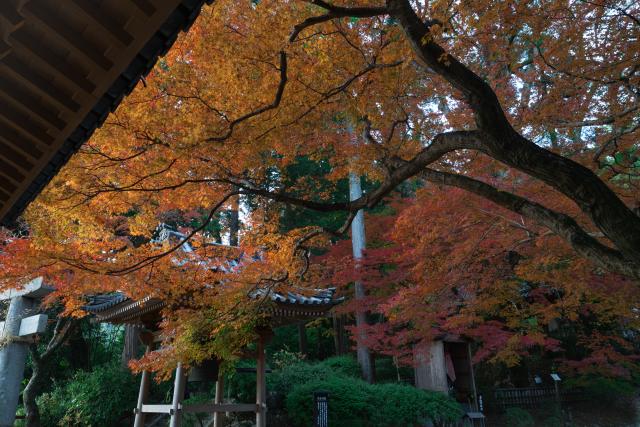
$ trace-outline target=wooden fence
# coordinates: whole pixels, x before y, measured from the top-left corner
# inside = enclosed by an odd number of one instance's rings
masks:
[[[509,407],[514,407],[531,408],[536,407],[553,402],[557,399],[556,392],[554,387],[520,387],[518,388],[502,388],[494,390],[492,401],[487,403],[500,409],[505,409]],[[560,402],[572,402],[584,399],[584,394],[576,391],[570,391],[560,390]]]

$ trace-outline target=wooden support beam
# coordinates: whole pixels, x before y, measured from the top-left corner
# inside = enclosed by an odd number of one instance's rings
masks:
[[[175,375],[173,399],[170,409],[171,418],[170,421],[170,427],[180,427],[182,424],[182,403],[186,382],[186,377],[182,363],[178,363]]]
[[[49,4],[45,2],[32,3],[32,2],[25,5],[24,10],[28,15],[41,24],[40,28],[52,37],[60,40],[66,46],[73,49],[77,53],[88,59],[101,68],[106,71],[110,70],[115,64],[105,56],[104,53],[100,47],[93,44],[80,32],[73,28],[58,15],[55,10],[51,10]]]
[[[143,411],[143,407],[148,395],[150,383],[150,373],[146,370],[142,372],[142,373],[137,405],[135,410],[135,414],[134,427],[144,427],[145,418],[145,414]],[[149,351],[149,347],[147,347],[147,352]]]
[[[215,394],[215,398],[214,402],[217,406],[223,403],[224,395],[224,374],[221,369],[218,374],[218,378],[216,383]],[[223,427],[224,421],[224,413],[217,411],[214,414],[214,427]]]
[[[128,32],[124,30],[120,24],[115,21],[112,17],[106,14],[96,6],[96,2],[91,2],[84,0],[71,0],[69,3],[81,11],[95,24],[101,27],[105,30],[124,46],[128,46],[133,41],[133,37]]]
[[[0,122],[0,138],[9,144],[14,148],[9,148],[3,147],[1,152],[4,157],[16,165],[26,170],[33,166],[31,159],[38,159],[42,157],[43,151],[39,149],[38,144],[32,142],[34,139],[15,127],[11,123],[3,119]],[[28,159],[25,154],[29,156]]]
[[[0,2],[0,16],[7,20],[8,23],[15,28],[20,26],[24,22],[24,18],[20,14],[11,1],[5,0]]]
[[[0,80],[0,91],[15,102],[18,103],[59,130],[61,130],[65,127],[66,123],[58,117],[59,111],[46,103],[42,98],[35,96],[21,84],[11,79],[4,78]]]
[[[206,413],[221,414],[225,412],[257,412],[259,407],[255,404],[230,404],[203,403],[201,404],[195,404],[183,406],[182,411],[186,413]]]
[[[152,16],[156,11],[157,10],[155,6],[153,6],[153,4],[147,0],[131,0],[140,10],[148,16]]]
[[[4,117],[9,122],[14,126],[38,140],[50,145],[54,141],[54,137],[47,133],[47,128],[38,122],[33,120],[28,114],[4,102],[0,107],[0,115]],[[36,149],[36,155],[40,158],[43,154]]]
[[[143,404],[141,407],[141,412],[145,414],[155,413],[168,414],[174,414],[178,412],[180,408],[174,408],[174,405],[170,404]],[[173,421],[173,415],[172,417],[172,423]]]
[[[14,52],[6,57],[2,63],[6,71],[10,72],[15,78],[19,79],[24,83],[49,99],[66,108],[73,112],[77,112],[81,106],[73,100],[73,95],[53,83],[38,70],[33,69],[30,65],[25,64],[21,59],[16,56]]]
[[[56,78],[61,78],[89,94],[96,90],[96,85],[87,78],[87,73],[82,70],[81,66],[74,61],[69,57],[61,57],[40,40],[27,27],[12,34],[11,38],[11,42],[15,49],[19,49],[22,54],[31,58],[37,61],[39,65],[44,67],[56,76]]]

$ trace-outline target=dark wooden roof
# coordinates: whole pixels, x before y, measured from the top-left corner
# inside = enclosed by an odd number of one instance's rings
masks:
[[[0,223],[9,227],[59,170],[115,108],[174,42],[180,32],[187,30],[199,13],[206,0],[0,0]]]
[[[335,296],[335,287],[326,289],[316,289],[308,291],[308,295],[296,292],[283,293],[259,289],[250,294],[249,298],[257,299],[262,298],[267,298],[273,303],[264,307],[267,313],[279,323],[286,323],[287,319],[295,320],[322,316],[334,306],[342,302],[344,298]],[[132,300],[120,292],[93,296],[82,309],[95,316],[97,321],[117,324],[138,323],[146,316],[155,317],[164,306],[162,299],[147,297],[139,301]]]

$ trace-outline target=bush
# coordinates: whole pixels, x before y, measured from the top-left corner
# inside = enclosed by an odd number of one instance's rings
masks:
[[[302,361],[285,366],[281,369],[273,372],[267,376],[268,391],[284,396],[288,394],[295,386],[306,383],[310,380],[323,380],[335,376],[347,376],[358,377],[360,374],[359,366],[353,357],[349,356],[336,356],[317,363],[309,363]]]
[[[83,426],[90,427],[117,426],[125,416],[130,415],[137,399],[138,385],[137,377],[132,376],[130,372],[122,369],[117,362],[96,367],[92,372],[78,371],[70,381],[61,386],[56,386],[51,392],[43,394],[38,400],[43,426],[51,427],[56,426]]]
[[[507,425],[514,427],[531,427],[535,426],[535,422],[533,416],[529,412],[524,409],[517,407],[509,408],[505,411],[505,420]]]
[[[583,391],[589,397],[596,401],[605,402],[620,400],[620,398],[629,398],[635,395],[637,385],[631,380],[623,378],[618,378],[590,375],[584,375],[579,377],[568,379],[563,387],[567,389],[574,389]]]
[[[296,426],[313,426],[313,393],[320,390],[329,392],[329,424],[347,427],[374,426],[387,427],[416,425],[429,419],[437,423],[456,420],[463,414],[460,406],[444,394],[417,389],[411,386],[396,384],[371,385],[359,379],[340,375],[334,375],[324,379],[315,379],[294,387],[287,397],[286,406],[290,419]]]

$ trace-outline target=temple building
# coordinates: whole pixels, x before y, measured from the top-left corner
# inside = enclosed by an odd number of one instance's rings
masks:
[[[297,323],[329,315],[329,311],[344,298],[335,296],[336,288],[301,290],[297,293],[294,288],[286,293],[258,287],[247,295],[247,298],[266,301],[259,309],[266,317],[268,328],[256,331],[259,336],[255,353],[250,355],[256,359],[256,402],[249,404],[222,404],[223,389],[222,378],[217,375],[217,362],[211,361],[198,369],[206,368],[211,372],[199,372],[195,375],[212,377],[217,380],[215,400],[211,403],[192,405],[183,405],[187,373],[182,364],[178,363],[175,374],[172,404],[148,404],[146,400],[150,384],[149,372],[143,372],[137,405],[135,405],[135,427],[143,427],[145,420],[145,415],[162,413],[170,416],[170,427],[177,427],[181,425],[183,414],[191,412],[206,413],[213,413],[217,421],[223,412],[256,412],[256,427],[264,427],[266,423],[266,381],[265,344],[272,334],[271,329],[278,326]],[[136,325],[144,331],[145,344],[149,350],[156,348],[161,342],[159,326],[165,304],[160,298],[150,296],[136,301],[119,292],[91,297],[84,310],[94,316],[95,321],[120,325]],[[157,231],[155,242],[161,242],[167,240],[182,240],[184,235],[161,224]],[[211,268],[241,268],[241,260],[228,260],[220,265],[212,265]],[[188,253],[193,251],[190,244],[186,242],[181,245],[181,250]]]

